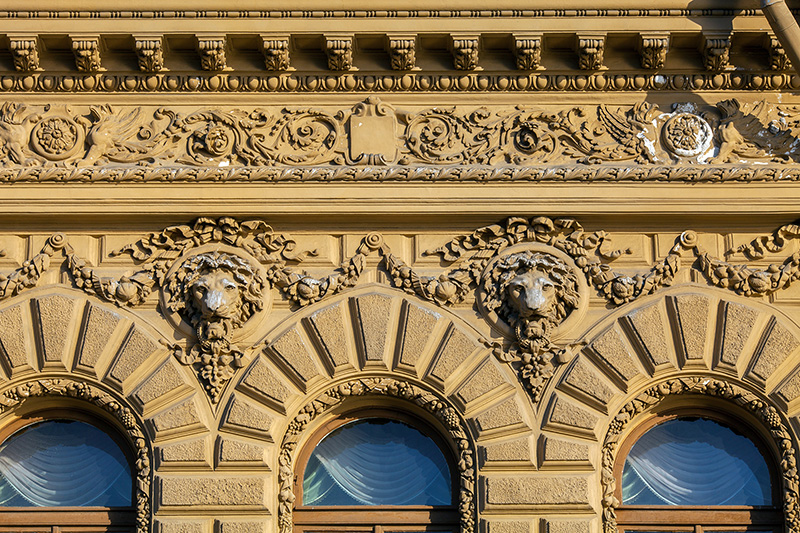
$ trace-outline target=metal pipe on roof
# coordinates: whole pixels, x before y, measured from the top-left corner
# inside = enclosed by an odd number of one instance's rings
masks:
[[[767,19],[776,37],[777,37],[789,58],[795,70],[800,74],[800,27],[784,0],[761,0],[761,8]]]

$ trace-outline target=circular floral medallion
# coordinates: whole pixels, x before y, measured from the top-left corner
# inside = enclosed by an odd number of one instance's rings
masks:
[[[70,117],[52,116],[43,119],[32,129],[31,142],[35,151],[44,157],[51,160],[62,160],[74,155],[83,142],[83,131]]]
[[[664,125],[663,136],[664,142],[667,148],[676,155],[684,157],[696,157],[706,152],[711,146],[713,132],[707,121],[697,115],[690,113],[679,113],[668,119]]]

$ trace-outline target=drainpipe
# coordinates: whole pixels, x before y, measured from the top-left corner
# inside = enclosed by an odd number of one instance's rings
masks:
[[[789,58],[795,70],[800,74],[800,28],[798,24],[784,0],[761,0],[761,7],[774,33],[780,42]]]

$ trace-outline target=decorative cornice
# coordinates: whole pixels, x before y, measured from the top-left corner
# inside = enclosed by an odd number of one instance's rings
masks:
[[[797,469],[795,444],[777,409],[752,393],[726,382],[706,377],[689,377],[665,381],[647,389],[623,407],[611,422],[603,443],[601,454],[601,477],[604,533],[617,533],[616,509],[620,504],[615,495],[617,481],[614,472],[620,440],[624,431],[637,416],[652,409],[668,397],[678,395],[699,395],[719,398],[731,403],[755,416],[772,438],[780,455],[778,466],[783,490],[782,499],[786,529],[787,533],[797,533],[800,529],[800,496],[798,492],[800,484]]]
[[[122,73],[50,74],[41,72],[0,74],[0,92],[15,93],[71,94],[76,93],[115,94],[140,93],[199,93],[204,92],[246,94],[269,93],[413,93],[420,92],[451,93],[467,93],[594,92],[599,91],[630,92],[780,91],[797,89],[800,85],[800,76],[769,70],[761,72],[670,73],[634,72],[609,73],[536,71],[528,73],[516,71],[512,73],[468,72],[450,74],[414,72],[372,72],[271,74],[260,72],[243,73],[199,71],[191,74],[126,72]]]
[[[441,424],[457,455],[455,463],[459,480],[458,501],[458,510],[460,517],[460,527],[456,533],[472,533],[475,529],[475,503],[476,461],[474,447],[461,417],[446,399],[424,389],[417,385],[391,378],[365,378],[339,384],[329,389],[304,406],[289,424],[281,443],[278,461],[279,466],[278,473],[278,524],[280,533],[290,533],[292,529],[292,513],[295,502],[293,487],[295,472],[294,458],[298,443],[309,424],[318,417],[351,398],[367,396],[388,396],[412,403],[433,415]]]
[[[88,402],[108,413],[115,418],[123,429],[132,453],[136,456],[133,468],[135,476],[136,533],[149,533],[151,529],[152,504],[151,499],[152,473],[152,453],[141,422],[130,408],[124,406],[120,400],[92,385],[68,379],[43,379],[24,383],[4,391],[0,396],[0,414],[37,398],[58,397],[66,397]]]

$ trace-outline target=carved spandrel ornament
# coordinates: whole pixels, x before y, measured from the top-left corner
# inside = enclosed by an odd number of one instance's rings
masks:
[[[235,371],[243,366],[244,351],[234,343],[241,328],[269,305],[270,301],[269,285],[263,270],[254,258],[231,252],[215,250],[191,255],[182,261],[177,261],[166,277],[162,292],[163,307],[177,313],[181,319],[192,327],[196,342],[185,350],[176,347],[175,353],[180,362],[194,368],[212,403],[217,404],[227,382],[234,376]]]

